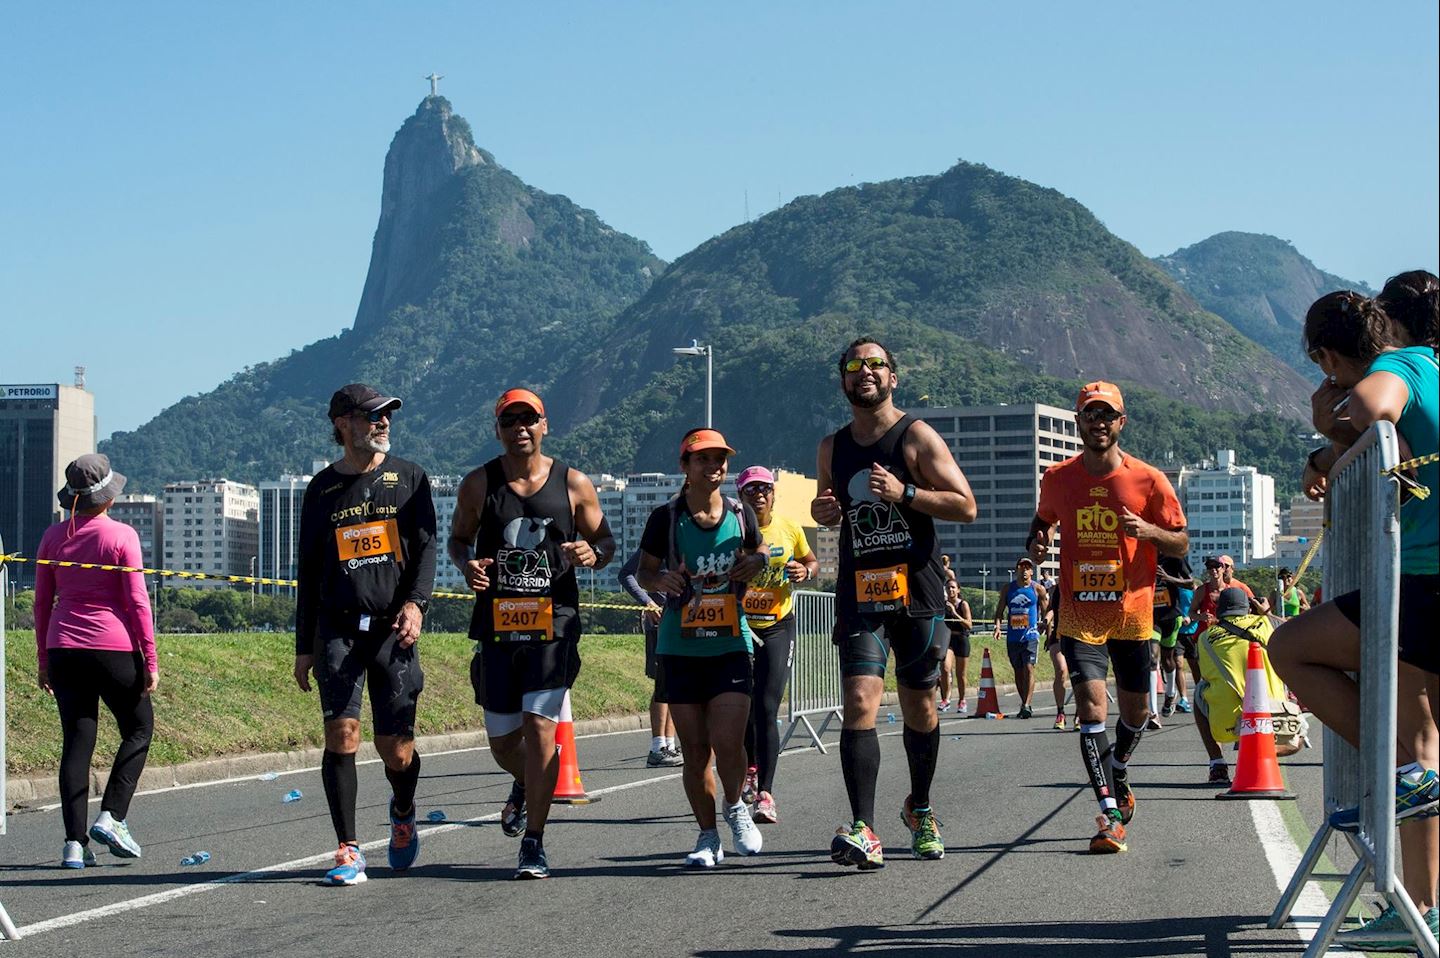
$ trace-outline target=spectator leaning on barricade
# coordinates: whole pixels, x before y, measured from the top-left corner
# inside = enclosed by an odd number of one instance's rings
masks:
[[[1426,346],[1398,347],[1390,321],[1376,303],[1355,292],[1342,291],[1326,295],[1313,304],[1305,319],[1305,344],[1310,357],[1328,377],[1312,399],[1315,427],[1333,442],[1312,452],[1306,463],[1301,486],[1313,500],[1327,493],[1328,474],[1347,447],[1376,421],[1394,422],[1401,439],[1401,459],[1436,454],[1440,419],[1440,382],[1434,351]],[[1435,719],[1440,670],[1440,648],[1432,636],[1440,606],[1440,467],[1432,461],[1418,467],[1418,481],[1432,494],[1406,497],[1400,509],[1401,535],[1396,729],[1398,757],[1405,763],[1396,774],[1396,820],[1428,817],[1425,822],[1409,822],[1400,829],[1404,887],[1433,930],[1437,927],[1436,882],[1440,866],[1440,830],[1433,816],[1440,796]],[[1361,664],[1361,592],[1350,592],[1319,605],[1282,624],[1271,645],[1275,667],[1316,716],[1355,747],[1359,737],[1359,690],[1352,674]],[[1387,907],[1380,916],[1336,940],[1348,947],[1405,946],[1410,938],[1394,908]],[[1341,810],[1330,819],[1337,828],[1355,827],[1356,810]],[[1336,419],[1343,406],[1350,419]]]
[[[128,810],[148,754],[154,723],[151,696],[159,680],[150,606],[143,574],[51,565],[43,561],[36,568],[35,613],[39,687],[55,697],[61,721],[63,741],[59,777],[60,798],[65,837],[61,866],[79,869],[96,863],[87,841],[92,838],[106,845],[117,858],[140,858],[143,850],[128,831]],[[137,567],[143,565],[141,548],[136,530],[105,515],[127,481],[102,454],[87,454],[66,465],[66,486],[57,492],[60,504],[72,517],[46,529],[36,553],[39,560]],[[100,701],[114,714],[121,737],[101,802],[101,811],[87,832],[84,825]]]
[[[1392,332],[1401,346],[1424,346],[1440,351],[1440,277],[1423,270],[1415,270],[1396,275],[1387,281],[1376,301],[1392,323]]]

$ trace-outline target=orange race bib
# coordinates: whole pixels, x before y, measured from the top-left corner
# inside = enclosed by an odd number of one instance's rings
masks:
[[[910,600],[908,585],[908,566],[903,563],[892,567],[855,571],[855,581],[857,608],[861,613],[882,613],[898,611],[908,607]]]
[[[399,558],[400,554],[398,547],[399,539],[398,525],[394,518],[342,527],[334,530],[340,562],[344,563],[354,560],[389,554]]]
[[[1156,609],[1169,607],[1170,603],[1168,588],[1158,585],[1155,588],[1152,604]]]
[[[1014,630],[1024,630],[1030,628],[1030,622],[1028,613],[1012,613],[1009,618],[1009,627]]]
[[[493,626],[496,641],[509,642],[548,641],[554,639],[552,598],[546,597],[523,597],[492,598]]]
[[[1123,587],[1122,564],[1119,559],[1083,559],[1072,562],[1072,588],[1078,601],[1114,601],[1121,596]]]
[[[681,638],[712,638],[733,637],[741,634],[738,617],[736,598],[733,593],[702,595],[697,603],[688,603],[683,607],[681,615]]]
[[[752,586],[746,592],[742,601],[743,610],[747,618],[769,622],[777,621],[777,612],[783,602],[783,598],[779,590]]]

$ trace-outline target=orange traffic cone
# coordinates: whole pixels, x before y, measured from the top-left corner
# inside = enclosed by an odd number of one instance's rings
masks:
[[[983,718],[993,714],[997,718],[1004,718],[1003,714],[1000,709],[997,692],[995,686],[989,650],[987,646],[983,651],[981,676],[979,684],[979,697],[975,717]]]
[[[1279,769],[1275,748],[1273,725],[1269,709],[1264,650],[1260,643],[1251,641],[1248,652],[1245,693],[1242,709],[1239,756],[1231,790],[1215,796],[1220,799],[1295,799],[1295,795],[1287,791]]]
[[[582,783],[576,750],[569,692],[567,691],[562,703],[561,717],[557,727],[556,742],[560,765],[553,802],[557,804],[582,805],[600,802],[600,797],[592,797],[587,794]]]

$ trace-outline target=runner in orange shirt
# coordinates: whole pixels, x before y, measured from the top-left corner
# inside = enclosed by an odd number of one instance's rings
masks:
[[[1098,380],[1082,387],[1075,405],[1083,453],[1048,469],[1042,481],[1040,499],[1030,533],[1030,552],[1038,563],[1046,556],[1055,524],[1061,527],[1059,631],[1063,654],[1071,671],[1084,764],[1100,805],[1099,830],[1089,844],[1092,854],[1126,851],[1125,826],[1133,815],[1135,803],[1126,769],[1147,722],[1151,661],[1152,605],[1158,553],[1183,557],[1189,547],[1183,511],[1169,482],[1159,470],[1121,451],[1118,440],[1126,421],[1123,397],[1116,385]],[[1120,714],[1113,750],[1106,735],[1106,676],[1113,664],[1119,699]]]

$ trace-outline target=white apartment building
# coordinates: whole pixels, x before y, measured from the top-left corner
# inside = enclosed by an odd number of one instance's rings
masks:
[[[434,590],[467,594],[471,591],[466,586],[462,575],[449,559],[447,544],[454,516],[462,476],[430,476],[432,497],[436,513],[436,541],[437,551]]]
[[[910,413],[930,424],[945,440],[972,487],[978,509],[978,519],[972,524],[936,522],[941,551],[950,556],[959,581],[967,587],[996,589],[1005,582],[1021,554],[1038,503],[1040,479],[1048,467],[1078,454],[1081,448],[1073,411],[1045,404],[1025,404],[967,407],[914,408]]]
[[[1193,570],[1202,570],[1204,557],[1228,553],[1239,568],[1273,556],[1279,529],[1279,511],[1276,503],[1273,477],[1259,473],[1257,467],[1237,465],[1234,450],[1219,450],[1215,461],[1183,469],[1180,495],[1186,517],[1190,541],[1189,559]]]
[[[259,490],[254,486],[221,478],[217,479],[169,483],[164,488],[164,533],[165,567],[173,570],[225,575],[249,575],[259,567]],[[172,580],[171,584],[205,588],[226,585],[213,580]]]
[[[157,497],[143,494],[122,494],[117,496],[107,514],[113,519],[128,525],[136,530],[142,550],[142,563],[147,568],[157,568],[163,557],[163,505]]]

